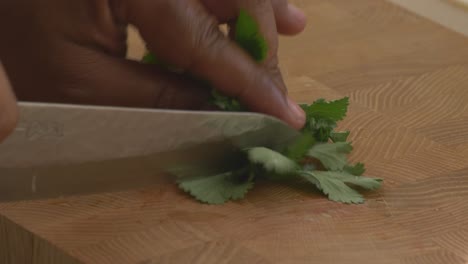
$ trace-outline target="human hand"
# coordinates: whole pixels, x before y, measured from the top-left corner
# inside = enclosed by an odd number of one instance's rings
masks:
[[[229,96],[236,97],[251,110],[275,116],[298,128],[302,126],[306,117],[297,105],[288,99],[277,61],[278,32],[290,35],[301,32],[306,23],[302,13],[289,8],[286,0],[229,0],[225,1],[205,0],[54,0],[43,1],[39,0],[22,1],[7,0],[0,3],[0,28],[4,38],[0,45],[0,57],[4,58],[4,62],[19,100],[144,107],[199,109],[205,105],[210,92],[178,74],[168,72],[151,65],[146,65],[125,59],[126,49],[126,26],[130,23],[137,27],[150,50],[167,62],[210,82],[214,87]],[[233,21],[241,7],[258,21],[261,30],[269,45],[268,58],[260,65],[256,63],[242,50],[218,30],[218,24]]]

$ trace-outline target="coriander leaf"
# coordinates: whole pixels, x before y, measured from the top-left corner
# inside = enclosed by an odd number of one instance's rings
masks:
[[[306,114],[306,123],[310,122],[309,121],[309,116],[307,115],[307,111],[309,107],[309,104],[299,104],[299,105]]]
[[[266,41],[260,33],[259,27],[254,18],[247,14],[246,10],[241,10],[237,20],[235,30],[235,42],[242,47],[255,61],[260,62],[267,58],[268,46]],[[223,95],[214,89],[212,89],[212,103],[225,111],[246,111],[245,107],[236,99]]]
[[[331,139],[334,143],[339,142],[346,142],[348,137],[350,134],[349,130],[344,132],[331,132],[330,137]]]
[[[318,119],[328,119],[336,122],[342,120],[346,116],[347,110],[349,104],[349,100],[348,96],[338,100],[327,102],[323,99],[319,99],[307,107],[305,107],[306,115]]]
[[[383,180],[378,178],[374,178],[361,176],[355,176],[350,174],[346,172],[332,171],[307,171],[305,172],[310,173],[331,179],[341,180],[340,181],[358,186],[367,190],[375,190],[381,187]]]
[[[212,89],[212,103],[218,107],[222,110],[227,111],[235,111],[239,112],[241,111],[245,111],[245,108],[240,104],[238,100],[232,98],[224,95],[214,89]]]
[[[362,176],[365,172],[366,171],[365,167],[363,163],[358,163],[353,166],[349,165],[346,165],[343,170],[348,173],[357,176]]]
[[[383,180],[378,178],[374,178],[361,176],[356,176],[345,173],[335,172],[328,172],[331,174],[336,174],[335,178],[341,178],[342,181],[346,183],[355,185],[368,190],[375,190],[380,188],[382,184]]]
[[[298,166],[295,162],[281,154],[277,152],[267,148],[263,147],[256,147],[247,150],[248,159],[249,159],[251,163],[255,164],[259,164],[263,166],[266,171],[270,172],[284,175],[285,174],[293,173],[297,170]]]
[[[264,60],[267,56],[268,50],[268,46],[266,41],[262,35],[260,34],[260,30],[256,21],[244,10],[240,10],[240,12],[236,23],[235,30],[235,40],[244,50],[250,54],[250,55],[255,61],[260,62]]]
[[[309,122],[309,126],[311,131],[315,138],[318,142],[327,142],[332,132],[335,128],[336,126],[336,122],[330,119],[317,119],[313,117],[311,117]]]
[[[355,176],[345,172],[325,171],[314,171],[313,174],[317,174],[321,176],[326,177],[330,179],[334,179],[339,180],[345,183],[354,185],[369,190],[373,190],[377,189],[381,187],[382,179],[377,178],[373,178],[361,176]]]
[[[181,73],[184,71],[183,70],[179,68],[169,64],[163,61],[157,57],[156,56],[154,53],[147,51],[145,55],[143,57],[141,61],[142,63],[156,65],[161,67],[169,71],[177,73]]]
[[[173,67],[159,59],[154,53],[150,52],[146,52],[141,61],[142,63],[149,64],[157,65],[171,71],[177,71],[176,67]]]
[[[302,170],[307,171],[313,171],[317,169],[317,166],[315,164],[309,163],[307,163],[303,165]]]
[[[330,200],[338,202],[347,203],[363,203],[364,199],[360,193],[346,185],[344,181],[339,177],[334,177],[333,172],[319,171],[307,172],[302,172],[301,176],[312,183],[327,196]]]
[[[254,183],[251,178],[243,181],[241,175],[236,172],[227,172],[224,173],[202,177],[183,177],[178,179],[179,187],[193,196],[199,201],[210,204],[222,204],[230,200],[236,200],[244,198],[247,192],[253,187]]]
[[[148,52],[143,56],[142,61],[143,63],[150,64],[159,64],[160,62],[153,53],[149,52]]]
[[[307,154],[309,156],[318,159],[323,165],[326,169],[334,171],[338,171],[342,170],[347,163],[347,154],[351,153],[352,147],[349,143],[343,142],[335,143],[326,144],[324,143],[316,145],[309,150]]]
[[[311,134],[306,131],[301,134],[288,148],[286,152],[286,156],[290,159],[297,162],[301,160],[307,153],[310,148],[315,144],[315,140],[312,134]]]

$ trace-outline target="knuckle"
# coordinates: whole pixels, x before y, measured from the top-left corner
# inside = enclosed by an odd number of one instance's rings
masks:
[[[192,35],[192,54],[191,59],[189,63],[188,69],[193,69],[199,66],[201,62],[206,61],[212,61],[216,59],[220,53],[224,51],[228,44],[226,37],[222,33],[215,19],[211,17],[207,17],[199,21],[200,24],[197,26]]]
[[[271,0],[273,8],[276,10],[274,11],[279,11],[284,10],[286,9],[288,5],[288,1],[286,0]]]
[[[153,92],[154,92],[152,96],[153,98],[153,107],[156,108],[168,108],[166,107],[172,103],[173,97],[171,93],[173,87],[170,86],[168,82],[163,79],[157,79],[153,84]]]
[[[266,87],[266,85],[269,81],[269,80],[268,76],[264,70],[260,68],[261,69],[250,70],[246,76],[247,80],[245,85],[239,87],[235,96],[238,98],[244,99],[248,97],[250,95],[248,94],[253,94],[253,91],[257,89],[257,90],[263,88],[261,87]]]
[[[63,86],[58,89],[60,96],[64,102],[80,103],[85,102],[87,98],[91,98],[90,93],[90,91],[83,87],[76,84],[73,84],[69,85]]]
[[[46,96],[48,100],[60,101],[74,103],[83,103],[89,101],[89,98],[93,98],[93,93],[95,93],[91,87],[93,82],[89,81],[89,77],[84,74],[79,68],[75,68],[75,73],[69,73],[68,70],[64,70],[64,74],[62,78],[57,79],[51,81],[49,87],[50,91]]]
[[[269,62],[265,65],[266,69],[270,76],[272,76],[273,80],[277,86],[284,94],[288,94],[288,91],[285,82],[284,83],[283,73],[277,61],[277,59],[273,59],[270,64]]]
[[[194,110],[199,108],[204,102],[208,100],[209,94],[203,87],[195,83],[190,79],[186,77],[168,75],[158,80],[154,84],[155,89],[154,98],[154,103],[153,107],[167,109],[189,109]]]

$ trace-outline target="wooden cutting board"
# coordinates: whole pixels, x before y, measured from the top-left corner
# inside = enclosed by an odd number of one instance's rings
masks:
[[[179,191],[169,179],[161,179],[163,184],[142,189],[58,199],[0,204],[0,263],[203,263],[377,263],[430,264],[434,263],[459,264],[468,262],[468,109],[468,38],[458,34],[382,0],[296,0],[297,4],[308,13],[309,25],[305,33],[294,39],[283,38],[281,44],[281,65],[292,96],[297,100],[309,102],[319,97],[334,98],[350,96],[352,102],[349,117],[339,126],[351,130],[355,149],[352,159],[365,162],[368,168],[367,174],[385,178],[385,185],[381,191],[367,194],[365,205],[344,205],[331,202],[307,187],[260,184],[242,201],[220,206],[201,205]]]

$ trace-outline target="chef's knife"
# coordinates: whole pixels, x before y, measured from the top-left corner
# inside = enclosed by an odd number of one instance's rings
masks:
[[[5,201],[52,197],[101,191],[111,191],[145,186],[160,181],[162,171],[173,165],[194,163],[209,166],[227,166],[231,160],[235,159],[236,150],[256,146],[266,146],[277,149],[292,141],[299,133],[275,118],[261,114],[251,113],[163,110],[34,103],[20,103],[20,113],[21,119],[14,133],[5,142],[0,144],[0,201]]]

